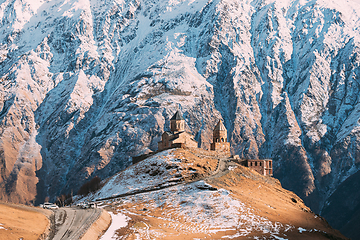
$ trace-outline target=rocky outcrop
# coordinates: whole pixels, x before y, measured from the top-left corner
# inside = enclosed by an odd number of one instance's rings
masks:
[[[96,175],[104,179],[131,164],[131,157],[155,150],[161,134],[169,125],[169,119],[178,107],[184,114],[188,129],[196,138],[202,148],[208,149],[212,138],[212,129],[220,118],[224,120],[233,153],[245,158],[272,158],[274,162],[274,176],[279,178],[283,185],[299,194],[315,211],[319,211],[326,200],[346,178],[359,169],[359,87],[359,21],[360,7],[356,2],[338,4],[334,1],[273,1],[269,0],[237,1],[224,0],[174,1],[134,0],[130,1],[54,0],[50,1],[8,0],[0,4],[0,30],[2,34],[0,45],[0,177],[1,199],[19,202],[42,201],[46,195],[53,197],[63,192],[76,191],[83,182]]]

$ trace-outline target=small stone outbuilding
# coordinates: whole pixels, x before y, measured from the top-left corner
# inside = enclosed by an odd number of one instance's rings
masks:
[[[246,160],[246,166],[254,170],[260,174],[266,176],[271,176],[273,175],[272,160],[266,159],[259,159],[255,160]]]
[[[179,111],[178,110],[170,120],[170,131],[165,131],[162,135],[162,139],[158,144],[158,150],[162,150],[170,148],[181,147],[195,148],[199,147],[197,141],[195,141],[193,136],[185,131],[185,119],[184,119]]]

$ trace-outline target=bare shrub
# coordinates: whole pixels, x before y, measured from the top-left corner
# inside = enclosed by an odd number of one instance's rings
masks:
[[[91,192],[95,192],[96,190],[100,189],[101,185],[100,186],[101,180],[98,176],[96,176],[89,181],[84,183],[80,188],[77,193],[80,195],[86,196],[87,195]]]

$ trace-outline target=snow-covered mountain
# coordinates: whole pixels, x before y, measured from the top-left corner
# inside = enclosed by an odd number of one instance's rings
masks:
[[[60,193],[77,189],[85,180],[97,175],[104,179],[131,164],[131,157],[156,149],[161,133],[168,128],[170,118],[178,107],[183,113],[188,125],[188,131],[192,132],[203,148],[209,148],[213,128],[219,119],[223,119],[228,131],[233,153],[248,158],[272,158],[274,162],[274,176],[279,178],[285,188],[295,191],[314,211],[319,211],[326,200],[346,178],[360,169],[360,67],[360,4],[355,1],[316,0],[121,0],[0,0],[0,189],[1,198],[17,202],[42,201],[45,195],[53,197]]]

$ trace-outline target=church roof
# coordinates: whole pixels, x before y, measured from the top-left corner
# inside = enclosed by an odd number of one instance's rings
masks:
[[[184,118],[183,118],[181,113],[180,113],[178,110],[170,120],[184,120]]]
[[[227,130],[222,121],[223,120],[219,120],[218,124],[215,126],[214,131],[227,131]]]

